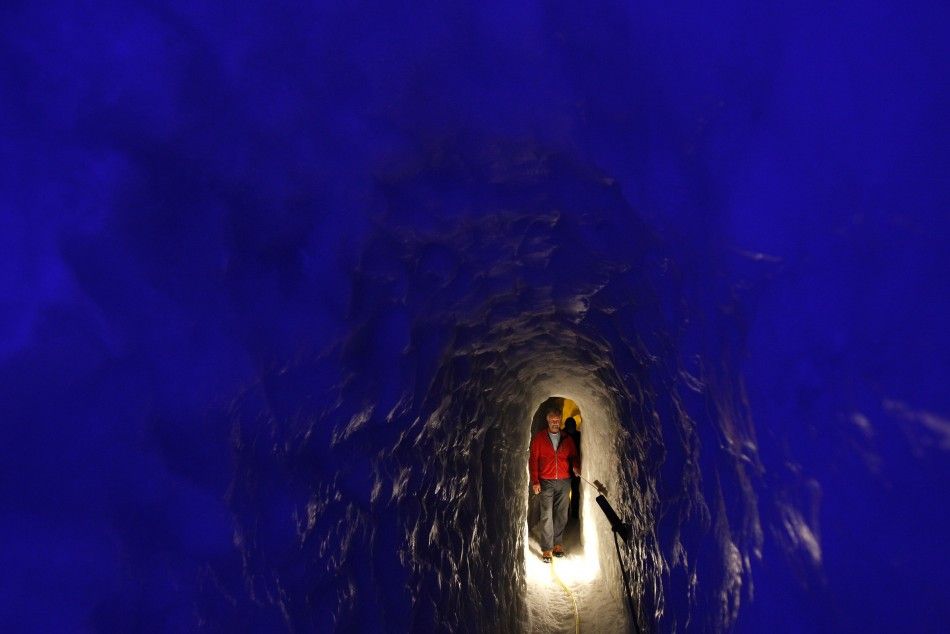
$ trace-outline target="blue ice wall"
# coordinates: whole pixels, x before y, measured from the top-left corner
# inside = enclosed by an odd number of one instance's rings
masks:
[[[550,375],[593,381],[624,426],[616,448],[631,469],[618,474],[618,505],[636,524],[638,541],[625,556],[635,572],[639,622],[650,631],[937,631],[947,621],[950,418],[947,315],[947,7],[936,3],[814,3],[809,5],[622,3],[237,4],[13,3],[0,7],[0,255],[1,560],[0,621],[8,631],[177,631],[468,630],[525,624],[517,513],[490,512],[518,495],[518,443],[509,428],[538,404],[524,402],[527,386]]]

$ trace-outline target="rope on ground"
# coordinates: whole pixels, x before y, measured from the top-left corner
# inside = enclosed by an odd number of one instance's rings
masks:
[[[569,596],[572,601],[575,619],[575,634],[580,634],[579,616],[576,599],[573,593],[568,586],[564,583],[556,572],[555,563],[555,558],[552,557],[551,562],[551,567],[552,575],[557,582]]]

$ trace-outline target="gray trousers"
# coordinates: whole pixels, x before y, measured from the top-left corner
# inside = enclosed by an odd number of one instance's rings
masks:
[[[564,530],[567,523],[571,488],[571,478],[557,480],[540,479],[540,507],[541,517],[540,522],[541,536],[540,545],[543,550],[551,550],[555,544],[562,544]]]

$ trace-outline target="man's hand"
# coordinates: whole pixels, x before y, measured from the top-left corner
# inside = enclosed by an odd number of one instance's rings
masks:
[[[581,475],[578,469],[573,469],[573,472],[576,477],[580,477]]]
[[[532,486],[532,490],[535,495],[539,494],[541,489],[540,484],[533,484]]]

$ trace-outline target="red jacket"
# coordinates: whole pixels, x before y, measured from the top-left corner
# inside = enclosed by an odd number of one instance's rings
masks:
[[[535,434],[532,439],[530,445],[529,471],[532,485],[539,484],[541,479],[563,479],[571,477],[573,473],[571,467],[580,473],[580,459],[575,443],[569,435],[562,431],[557,451],[556,452],[551,441],[546,427]]]

